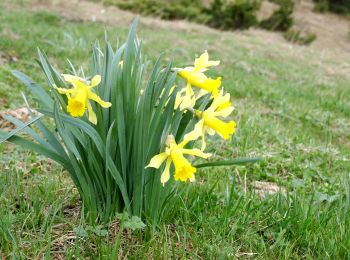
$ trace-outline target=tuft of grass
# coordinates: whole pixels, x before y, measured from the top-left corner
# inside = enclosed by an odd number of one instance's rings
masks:
[[[297,43],[303,45],[310,45],[317,37],[317,35],[313,33],[302,33],[301,31],[293,29],[289,29],[289,30],[284,33],[283,32],[283,37],[288,41],[295,43]]]
[[[139,258],[227,258],[244,257],[277,259],[300,258],[315,259],[324,258],[349,259],[350,240],[346,228],[350,225],[349,200],[350,109],[348,79],[339,74],[331,74],[325,69],[314,64],[308,53],[302,58],[291,56],[278,47],[262,43],[253,38],[243,38],[235,34],[207,30],[173,31],[161,28],[144,26],[141,31],[146,54],[153,57],[158,49],[178,52],[176,63],[179,67],[190,63],[194,54],[206,49],[212,53],[213,59],[221,59],[220,74],[225,75],[223,82],[235,102],[238,130],[233,140],[226,145],[218,139],[211,139],[210,148],[217,158],[226,157],[262,156],[265,160],[255,165],[199,170],[198,183],[186,185],[172,200],[172,208],[164,213],[164,226],[154,231],[147,229],[143,231],[127,229],[119,233],[117,221],[101,228],[108,231],[108,236],[100,236],[88,228],[88,221],[80,217],[78,194],[67,176],[60,167],[36,155],[8,145],[1,145],[0,173],[0,253],[4,259],[13,257],[25,259],[38,258],[107,258],[117,252],[120,257]],[[17,60],[6,59],[0,66],[0,97],[7,100],[7,106],[0,104],[0,110],[24,104],[17,92],[26,90],[9,73],[15,69],[31,75],[38,83],[46,84],[38,66],[27,61],[36,58],[36,48],[40,47],[52,58],[51,62],[61,68],[70,68],[63,57],[71,57],[72,63],[88,66],[86,56],[90,52],[88,43],[97,38],[103,40],[106,29],[113,43],[117,38],[126,39],[127,28],[88,22],[73,22],[60,18],[58,25],[36,22],[36,13],[20,3],[11,1],[11,12],[4,8],[0,9],[0,51],[7,56],[17,54]],[[253,181],[266,181],[285,187],[287,194],[277,194],[260,197],[255,194]],[[87,237],[78,236],[79,227],[87,231]],[[189,50],[180,53],[177,46]],[[9,2],[5,0],[0,3],[1,8]],[[338,60],[332,60],[328,63],[337,64]]]

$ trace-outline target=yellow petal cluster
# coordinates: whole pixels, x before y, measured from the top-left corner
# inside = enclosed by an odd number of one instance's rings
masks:
[[[189,179],[192,183],[195,179],[196,168],[192,166],[190,162],[186,159],[184,155],[191,155],[207,159],[212,155],[208,153],[205,153],[198,149],[188,149],[184,148],[189,142],[198,139],[199,136],[197,128],[191,132],[185,135],[183,141],[177,145],[174,136],[170,135],[167,138],[166,143],[166,147],[165,152],[159,154],[154,156],[146,167],[150,167],[158,169],[165,161],[165,167],[163,172],[161,175],[161,181],[163,185],[170,179],[170,169],[172,163],[175,169],[174,176],[175,181],[179,180],[185,182]]]
[[[76,117],[82,117],[85,113],[87,108],[89,121],[94,124],[97,124],[97,118],[95,113],[92,108],[90,100],[94,101],[104,108],[109,108],[112,104],[109,102],[103,101],[97,94],[92,91],[92,88],[98,86],[101,81],[101,76],[99,75],[94,76],[89,84],[83,79],[77,76],[66,74],[62,74],[64,80],[72,85],[72,89],[62,88],[55,88],[60,94],[64,94],[68,97],[67,111],[71,116]]]
[[[214,79],[208,77],[203,73],[210,67],[219,65],[221,61],[210,61],[206,50],[200,57],[196,59],[194,63],[194,67],[188,67],[178,70],[178,75],[184,79],[189,87],[190,88],[193,86],[204,90],[208,92],[208,93],[212,93],[214,97],[217,96],[219,89],[221,85],[221,77]]]
[[[195,112],[196,116],[200,119],[196,126],[202,130],[202,150],[204,150],[206,146],[205,138],[205,134],[208,133],[211,135],[217,133],[225,140],[229,139],[231,135],[235,132],[236,123],[232,120],[225,122],[219,118],[225,118],[229,116],[234,109],[230,101],[230,93],[223,94],[223,90],[221,90],[217,97],[213,99],[212,103],[206,110],[202,111],[196,110]]]
[[[177,93],[175,101],[175,109],[188,110],[194,113],[198,120],[193,130],[184,137],[183,141],[179,144],[175,143],[175,138],[170,134],[167,139],[165,151],[153,157],[150,162],[146,167],[152,167],[158,169],[165,161],[165,167],[161,177],[161,181],[164,185],[170,178],[170,170],[172,163],[174,166],[174,179],[182,181],[195,181],[196,168],[192,166],[190,162],[186,159],[184,155],[192,155],[207,159],[211,155],[203,152],[206,146],[205,138],[206,134],[213,135],[216,133],[226,140],[230,138],[235,132],[236,123],[232,120],[224,121],[232,112],[234,108],[231,103],[229,93],[224,94],[223,88],[220,91],[221,83],[221,77],[214,79],[207,77],[204,73],[210,67],[219,65],[220,61],[211,61],[206,50],[200,57],[195,60],[193,67],[188,67],[178,70],[178,75],[186,81],[186,86]],[[194,109],[196,102],[199,98],[207,93],[211,93],[211,104],[203,111]],[[183,147],[190,142],[196,140],[201,137],[202,141],[202,145],[201,149],[186,149]],[[201,90],[196,94],[191,87],[196,87]],[[174,92],[175,86],[171,89],[170,94]]]

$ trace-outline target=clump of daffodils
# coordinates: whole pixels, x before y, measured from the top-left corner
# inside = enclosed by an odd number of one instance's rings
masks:
[[[186,182],[188,180],[192,182],[195,181],[195,176],[196,170],[183,155],[191,155],[207,159],[212,155],[208,153],[203,153],[206,147],[206,134],[213,135],[217,134],[225,140],[229,139],[233,135],[235,131],[236,124],[233,120],[225,121],[232,112],[234,108],[231,104],[229,93],[224,94],[224,90],[221,86],[221,77],[214,79],[206,76],[205,73],[209,67],[220,65],[220,61],[213,61],[209,60],[209,55],[206,50],[199,58],[195,59],[194,66],[178,69],[178,74],[185,82],[185,86],[176,94],[175,108],[184,111],[190,111],[198,120],[193,131],[184,136],[183,140],[180,144],[176,144],[173,135],[169,135],[167,139],[165,151],[153,157],[147,167],[159,168],[166,161],[164,170],[161,176],[161,181],[163,185],[170,179],[170,166],[172,162],[175,166],[174,179]],[[197,99],[209,93],[210,105],[203,110],[195,109]],[[184,148],[190,141],[194,141],[201,137],[202,142],[201,149],[188,149]],[[198,89],[196,92],[194,88]]]
[[[145,66],[150,63],[143,57],[140,42],[136,35],[136,21],[131,27],[126,42],[115,50],[106,38],[103,50],[97,42],[93,47],[89,72],[78,70],[71,64],[61,72],[71,72],[62,74],[50,64],[45,54],[39,51],[39,60],[48,84],[43,88],[27,76],[17,71],[12,73],[25,84],[36,100],[38,105],[30,121],[22,122],[10,117],[5,118],[16,125],[17,129],[10,132],[0,131],[0,143],[8,141],[45,156],[61,165],[69,174],[81,198],[86,218],[93,223],[107,222],[119,212],[125,211],[132,216],[137,216],[157,226],[171,195],[177,186],[171,185],[175,181],[195,181],[198,168],[242,163],[244,160],[213,161],[198,165],[193,163],[193,159],[198,158],[207,159],[211,157],[210,153],[205,152],[208,135],[217,135],[226,140],[234,134],[236,123],[228,118],[233,110],[229,94],[225,92],[221,85],[221,77],[212,78],[207,75],[208,69],[219,65],[220,61],[211,61],[206,51],[196,59],[193,66],[175,69],[171,61],[165,66],[160,59],[150,67]],[[196,149],[196,141],[202,142]],[[26,135],[20,135],[21,131],[25,131]],[[33,110],[28,106],[29,112]]]

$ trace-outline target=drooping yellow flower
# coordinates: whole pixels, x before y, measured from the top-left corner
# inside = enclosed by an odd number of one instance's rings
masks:
[[[71,116],[76,117],[82,117],[85,113],[87,107],[89,119],[89,121],[94,124],[97,124],[97,118],[95,112],[94,112],[90,103],[90,100],[93,100],[104,108],[109,108],[112,104],[109,102],[103,101],[98,95],[92,92],[92,88],[100,84],[101,76],[99,75],[94,76],[89,84],[83,79],[79,77],[71,75],[66,74],[62,74],[65,81],[71,83],[73,88],[69,89],[63,88],[55,88],[61,94],[66,94],[67,98],[68,98],[67,111]]]
[[[183,88],[178,92],[176,96],[175,103],[174,107],[175,109],[180,108],[180,111],[186,110],[192,110],[195,105],[197,100],[208,93],[208,92],[202,89],[202,90],[197,93],[194,93],[190,85],[191,84],[187,84],[185,88]]]
[[[180,108],[181,111],[185,110],[186,108],[190,108],[194,107],[196,100],[196,96],[195,98],[194,93],[190,85],[188,83],[187,86],[184,88],[183,88],[177,93],[175,101],[175,105],[174,107],[175,109]]]
[[[159,154],[154,156],[146,167],[150,167],[158,169],[162,165],[165,160],[166,162],[165,168],[161,176],[161,181],[163,185],[170,179],[170,167],[173,162],[175,169],[174,178],[177,182],[179,180],[185,182],[189,179],[191,182],[195,181],[195,174],[197,169],[191,165],[191,164],[183,155],[192,155],[207,159],[211,156],[211,154],[205,153],[198,149],[187,149],[183,147],[191,141],[192,141],[197,139],[201,134],[198,135],[198,129],[196,129],[191,132],[185,135],[184,139],[181,143],[177,144],[173,135],[169,135],[166,141],[167,146],[165,152]]]
[[[217,79],[208,78],[204,73],[208,68],[212,66],[216,66],[220,64],[220,61],[210,61],[206,50],[199,58],[195,59],[194,67],[187,67],[179,70],[178,75],[184,79],[185,79],[188,85],[197,87],[211,93],[215,96],[218,94],[219,87],[221,86],[221,77],[215,78]]]
[[[230,99],[230,93],[223,95],[223,90],[221,90],[217,97],[213,101],[209,108],[204,111],[195,110],[196,115],[200,120],[196,125],[195,130],[200,131],[196,134],[201,134],[202,138],[202,150],[204,150],[206,146],[205,137],[205,133],[207,132],[211,135],[218,133],[223,139],[227,140],[235,131],[236,123],[232,120],[228,122],[222,121],[224,120],[219,119],[220,117],[225,118],[229,116],[234,109],[231,104]]]
[[[174,108],[176,109],[180,108],[181,111],[185,110],[187,108],[191,108],[195,105],[196,99],[192,90],[187,87],[182,89],[176,93],[175,103],[174,104]],[[170,90],[168,95],[171,96],[175,90],[177,86],[173,86]],[[163,95],[164,89],[163,89],[160,95],[160,97]],[[165,103],[165,107],[168,104],[169,100]]]

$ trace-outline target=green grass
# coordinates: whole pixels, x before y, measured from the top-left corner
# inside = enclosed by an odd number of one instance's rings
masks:
[[[192,61],[195,55],[207,48],[213,58],[223,61],[218,71],[224,78],[224,87],[231,93],[236,109],[234,117],[238,123],[238,130],[232,141],[225,143],[214,137],[209,148],[215,154],[215,158],[245,156],[261,156],[264,160],[254,165],[200,170],[195,184],[185,184],[171,201],[172,208],[165,212],[164,222],[158,230],[131,231],[126,229],[118,242],[115,223],[103,228],[110,230],[107,237],[90,230],[85,221],[80,215],[80,204],[77,192],[67,175],[62,169],[41,157],[10,145],[0,145],[0,256],[26,259],[37,258],[49,259],[57,256],[82,258],[86,257],[107,259],[115,247],[120,250],[119,255],[135,259],[154,258],[204,258],[231,259],[235,257],[245,257],[277,259],[320,259],[327,258],[346,259],[350,257],[350,237],[347,230],[350,224],[350,158],[350,88],[346,76],[327,74],[326,70],[312,62],[311,53],[305,52],[303,57],[295,57],[278,45],[272,46],[259,39],[239,36],[205,29],[184,31],[170,30],[144,25],[139,29],[139,37],[143,39],[145,52],[152,59],[157,57],[159,51],[164,51],[168,57],[174,52],[177,66],[182,66]],[[3,57],[17,57],[17,61],[6,60],[0,67],[0,110],[24,105],[19,91],[27,91],[9,72],[14,68],[29,75],[45,86],[45,80],[35,60],[37,47],[41,48],[61,72],[67,72],[69,68],[66,58],[87,69],[91,43],[97,38],[102,40],[106,30],[113,43],[125,39],[128,28],[94,23],[68,21],[50,12],[34,12],[19,4],[24,1],[8,1],[0,2],[0,51]],[[285,187],[288,192],[284,195],[273,195],[262,198],[254,194],[253,181],[269,181]],[[75,232],[79,226],[88,231],[87,236],[75,238]]]

